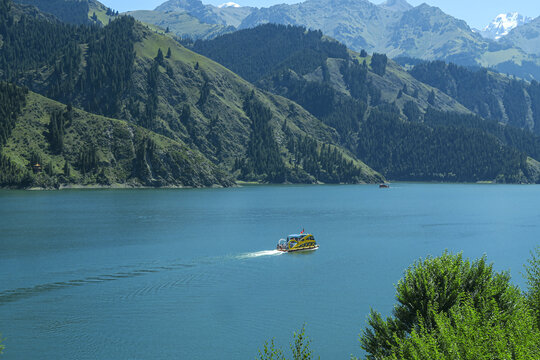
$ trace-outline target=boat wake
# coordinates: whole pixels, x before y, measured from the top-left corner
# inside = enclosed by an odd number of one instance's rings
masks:
[[[162,265],[162,266],[150,264],[139,266],[124,266],[122,271],[115,271],[112,269],[105,273],[98,273],[94,275],[81,277],[74,279],[67,279],[63,281],[59,281],[39,284],[27,287],[21,287],[14,289],[0,290],[0,307],[4,304],[17,301],[21,299],[60,289],[113,281],[141,276],[147,276],[153,273],[157,273],[179,271],[186,272],[180,280],[175,280],[175,284],[180,282],[189,283],[203,273],[200,269],[196,270],[197,274],[194,275],[191,270],[198,268],[202,265],[213,265],[221,263],[225,260],[230,259],[246,259],[257,258],[267,256],[274,256],[283,254],[283,252],[276,250],[266,250],[262,251],[252,252],[238,255],[197,259],[188,263],[178,262],[174,262]]]
[[[263,251],[254,252],[243,254],[238,256],[238,258],[244,259],[249,258],[253,258],[265,256],[274,256],[283,254],[284,252],[277,250],[265,250]]]

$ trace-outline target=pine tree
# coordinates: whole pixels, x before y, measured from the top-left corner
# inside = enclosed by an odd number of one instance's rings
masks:
[[[54,171],[52,162],[48,162],[45,167],[45,170],[46,174],[52,177],[54,175]]]
[[[434,105],[435,103],[435,94],[433,90],[432,89],[428,97],[427,101],[430,105]]]
[[[371,67],[373,71],[373,72],[380,76],[384,76],[386,69],[388,59],[386,55],[382,54],[374,53],[372,56],[371,63]]]
[[[69,165],[66,159],[63,170],[64,173],[64,176],[67,178],[71,177],[71,170]]]
[[[155,58],[158,64],[163,65],[164,63],[164,56],[162,51],[160,47],[158,50],[157,56]]]
[[[170,46],[167,51],[166,57],[168,60],[171,56],[171,51]]]

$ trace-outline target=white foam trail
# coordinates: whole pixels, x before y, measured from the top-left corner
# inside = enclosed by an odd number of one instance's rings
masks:
[[[274,250],[263,250],[265,251],[261,251],[243,254],[238,257],[241,258],[252,258],[264,256],[274,256],[283,254],[283,252],[282,251]]]

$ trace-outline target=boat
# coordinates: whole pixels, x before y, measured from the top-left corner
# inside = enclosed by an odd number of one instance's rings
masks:
[[[304,233],[303,232],[299,234],[293,234],[289,235],[286,239],[280,239],[277,245],[276,249],[279,251],[286,252],[309,251],[315,250],[319,248],[319,246],[316,242],[312,234]]]
[[[381,183],[380,185],[379,183],[379,188],[390,188],[390,184],[386,183]]]

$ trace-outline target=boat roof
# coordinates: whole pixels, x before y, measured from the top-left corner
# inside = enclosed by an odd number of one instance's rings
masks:
[[[308,235],[312,235],[308,233],[304,233],[302,234],[291,234],[287,236],[290,237],[302,237]]]

